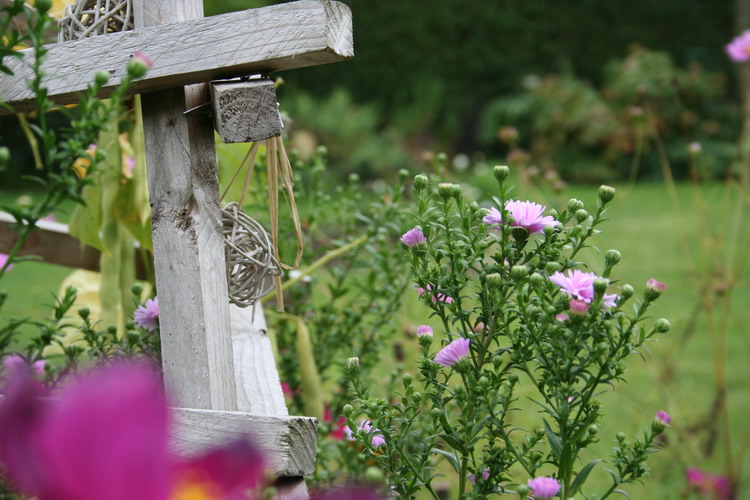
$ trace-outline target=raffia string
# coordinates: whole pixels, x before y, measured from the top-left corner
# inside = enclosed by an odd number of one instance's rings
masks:
[[[289,269],[296,268],[300,263],[303,251],[303,243],[301,226],[293,191],[293,172],[281,137],[275,137],[253,143],[230,181],[221,198],[222,200],[247,163],[247,168],[240,197],[239,206],[243,206],[244,200],[247,193],[256,158],[261,144],[265,145],[267,152],[267,176],[270,218],[271,224],[271,237],[274,261],[284,268]],[[298,245],[296,257],[292,266],[282,263],[279,254],[279,225],[278,221],[279,213],[279,184],[284,191],[284,194],[291,213]],[[280,273],[274,273],[274,281],[276,292],[277,308],[283,312],[284,307]]]
[[[131,0],[78,0],[74,4],[66,6],[63,12],[63,17],[59,23],[59,41],[73,40],[97,35],[132,30],[134,14]]]

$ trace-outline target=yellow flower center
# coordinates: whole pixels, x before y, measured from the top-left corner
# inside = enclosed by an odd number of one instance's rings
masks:
[[[189,471],[180,477],[170,497],[170,500],[218,500],[222,498],[222,491],[218,488],[216,484],[210,481],[193,471]]]

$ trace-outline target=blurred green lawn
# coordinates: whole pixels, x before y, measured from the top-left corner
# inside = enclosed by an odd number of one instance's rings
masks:
[[[664,316],[672,322],[672,330],[651,346],[652,356],[644,360],[635,357],[628,363],[628,383],[603,396],[606,416],[600,432],[601,442],[594,451],[607,456],[618,430],[633,436],[648,426],[656,411],[663,408],[673,416],[673,426],[668,431],[666,448],[651,459],[652,474],[645,486],[633,485],[627,487],[633,498],[648,499],[680,498],[685,489],[684,468],[694,466],[718,473],[724,473],[724,450],[719,441],[708,459],[704,451],[707,433],[694,433],[690,428],[709,416],[715,394],[715,381],[712,346],[705,314],[701,314],[692,335],[687,329],[699,298],[696,264],[692,261],[697,251],[695,222],[693,216],[693,191],[691,185],[679,185],[677,191],[684,217],[678,218],[665,188],[658,183],[619,189],[609,211],[610,221],[603,226],[604,233],[594,238],[593,244],[603,252],[610,248],[620,249],[623,257],[612,278],[630,283],[641,291],[647,279],[655,278],[667,284],[669,288],[653,311],[654,316]],[[746,367],[750,351],[750,285],[750,271],[746,270],[736,286],[728,327],[727,365],[730,419],[735,453],[748,447],[750,435],[747,416],[750,412],[750,370]],[[0,317],[39,317],[49,314],[48,304],[70,270],[45,263],[23,263],[9,272],[0,284],[9,294],[8,301],[0,313]],[[712,216],[712,229],[719,232],[723,231],[733,222],[722,214],[727,202],[733,202],[733,195],[725,191],[722,185],[712,184],[704,187]],[[405,301],[404,323],[420,324],[428,314],[413,296]],[[580,198],[589,206],[595,206],[596,186],[569,186],[563,196]],[[591,477],[592,484],[607,485],[609,480],[603,465],[597,467]],[[586,257],[593,270],[600,270],[602,258],[591,249]],[[520,414],[518,424],[538,425],[539,421],[534,414]],[[495,180],[488,176],[474,180],[490,194]],[[0,194],[0,202],[5,203],[16,198],[18,193]],[[745,464],[742,475],[746,484],[750,471]],[[600,488],[589,488],[588,493],[595,493]],[[716,319],[722,319],[722,313],[717,310]]]

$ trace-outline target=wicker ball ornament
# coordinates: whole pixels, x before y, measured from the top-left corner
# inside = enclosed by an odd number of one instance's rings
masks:
[[[274,257],[273,245],[268,234],[260,224],[241,211],[239,203],[233,202],[222,208],[222,220],[229,293],[230,302],[240,307],[248,307],[273,290],[275,277],[282,273],[278,262]]]
[[[134,29],[134,18],[131,0],[77,0],[74,4],[66,6],[63,12],[63,17],[59,23],[59,41],[74,40],[96,35],[125,31]]]

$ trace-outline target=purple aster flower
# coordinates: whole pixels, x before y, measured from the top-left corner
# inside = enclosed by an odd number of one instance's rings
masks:
[[[744,62],[750,59],[750,30],[746,30],[741,34],[733,39],[730,43],[725,46],[725,49],[730,58],[735,62]]]
[[[488,225],[493,227],[495,229],[499,229],[502,222],[502,215],[500,211],[496,208],[492,207],[487,215],[483,218],[483,222]]]
[[[425,235],[420,227],[416,226],[402,235],[401,240],[406,246],[412,248],[423,243],[427,242]]]
[[[539,478],[530,479],[527,484],[530,489],[533,496],[535,498],[544,500],[551,499],[557,494],[560,489],[560,484],[555,478],[549,477],[537,477]]]
[[[417,327],[417,336],[419,337],[427,335],[432,336],[433,334],[433,330],[430,326],[424,325]]]
[[[467,475],[467,479],[473,484],[477,483],[476,482],[476,476],[472,473],[468,473]],[[485,480],[489,479],[489,468],[485,468],[482,472],[482,479]]]
[[[433,302],[444,302],[449,304],[453,302],[454,300],[452,297],[439,293],[436,295],[431,294]],[[426,289],[421,287],[417,287],[417,290],[420,295],[420,297],[431,291],[432,289],[431,285],[428,284]]]
[[[565,313],[559,313],[561,314],[557,314],[555,317],[556,320],[559,321],[563,322],[569,319],[569,316]]]
[[[586,301],[576,299],[572,299],[569,304],[570,313],[577,316],[581,316],[585,315],[588,311],[590,306]]]
[[[667,289],[666,285],[654,279],[649,279],[647,282],[647,287],[651,289],[660,293],[665,291]]]
[[[467,356],[469,352],[470,340],[465,338],[460,338],[451,342],[437,353],[434,359],[437,364],[448,367],[452,366],[460,360]]]
[[[137,326],[152,332],[158,327],[159,314],[158,297],[153,298],[155,299],[148,299],[143,306],[139,306],[134,313],[134,321]]]
[[[595,273],[589,272],[584,272],[576,269],[567,271],[567,276],[560,272],[555,272],[550,278],[551,282],[561,288],[561,291],[574,299],[580,300],[590,304],[593,300],[594,296],[594,290],[593,283],[598,277]],[[606,308],[610,308],[615,306],[618,296],[614,294],[604,294],[602,301],[602,306]]]
[[[655,418],[656,422],[664,426],[669,426],[671,423],[671,416],[665,412],[661,410],[656,413]]]
[[[377,448],[385,444],[385,440],[381,433],[379,429],[372,427],[371,421],[367,420],[363,420],[359,422],[357,429],[372,435],[371,440],[371,445],[376,448]],[[352,431],[347,425],[344,429],[346,440],[350,441],[354,441],[354,436]]]
[[[0,253],[0,270],[2,270],[5,266],[9,258],[10,257],[6,254]],[[4,270],[9,271],[13,266],[14,265],[10,265]]]
[[[551,216],[543,216],[542,214],[547,207],[528,201],[510,200],[506,202],[505,209],[508,211],[512,218],[511,226],[519,226],[527,229],[529,233],[542,233],[545,227],[558,225],[561,224]]]

